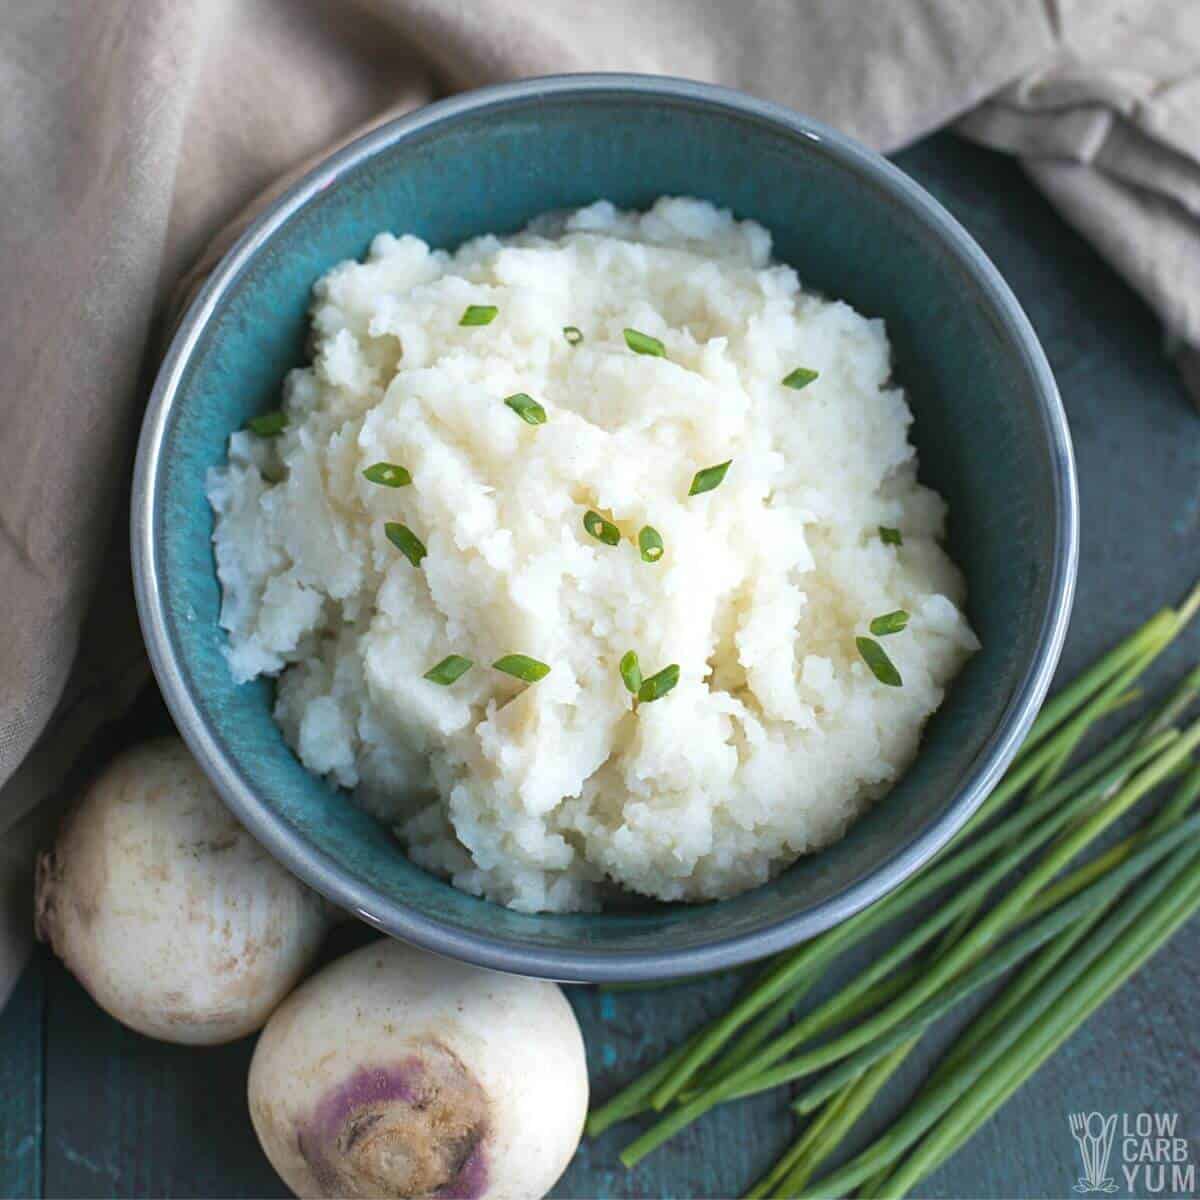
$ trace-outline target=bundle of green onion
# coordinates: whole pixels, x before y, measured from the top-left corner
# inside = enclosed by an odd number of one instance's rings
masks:
[[[1200,741],[1200,723],[1175,726],[1200,691],[1200,667],[1192,671],[1163,703],[1078,766],[1072,763],[1076,749],[1095,724],[1134,698],[1132,686],[1200,608],[1200,587],[1180,609],[1163,610],[1047,703],[1002,782],[959,834],[923,873],[841,925],[776,959],[736,1004],[589,1116],[587,1130],[593,1137],[622,1120],[650,1110],[662,1115],[620,1154],[630,1167],[712,1107],[785,1084],[805,1081],[792,1107],[810,1118],[797,1141],[746,1196],[902,1196],[964,1143],[1079,1025],[1200,907],[1200,815],[1190,813],[1200,791],[1200,769],[1190,757]],[[868,1148],[824,1178],[812,1179],[930,1025],[961,1001],[1019,964],[1023,967],[960,1036],[896,1122]],[[836,957],[936,893],[939,904],[830,999],[793,1020],[802,997]],[[1160,785],[1178,778],[1177,790],[1136,833],[1063,875],[1065,869],[1131,807]]]

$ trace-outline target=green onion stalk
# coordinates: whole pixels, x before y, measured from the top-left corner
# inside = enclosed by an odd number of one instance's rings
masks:
[[[1045,890],[1022,916],[1030,921],[1055,907],[1127,860],[1140,842],[1170,822],[1179,820],[1200,791],[1200,773],[1196,773],[1194,782],[1184,788],[1147,828]],[[992,1025],[1007,1011],[1018,1004],[1042,975],[1066,954],[1103,915],[1104,907],[1099,907],[1086,919],[1079,920],[1041,953],[1020,978],[1022,986],[1012,985],[1006,995],[1007,1006],[1003,1011],[996,1007]],[[1200,689],[1200,669],[1191,672],[1162,706],[1142,721],[1129,734],[1143,741],[1165,728],[1191,704]],[[836,1148],[837,1140],[829,1139],[798,1157],[794,1169],[786,1176],[791,1194],[800,1191],[824,1156]],[[888,1058],[890,1066],[881,1080],[876,1069],[871,1076],[874,1091],[896,1070],[920,1038],[914,1036]],[[862,1087],[862,1078],[851,1081],[828,1102],[831,1107],[853,1097]],[[976,909],[965,912],[947,935],[946,944],[953,944]],[[1031,793],[1036,796],[1053,777],[1044,773]],[[963,1043],[961,1054],[969,1053],[980,1038]],[[805,1111],[813,1106],[812,1098],[796,1105],[798,1111]],[[1111,706],[1109,712],[1125,705],[1129,693]],[[873,1192],[869,1181],[862,1193]],[[985,1035],[989,1026],[980,1028],[979,1035]],[[850,1126],[841,1125],[843,1136]]]
[[[874,1015],[838,1037],[771,1069],[766,1069],[809,1034],[791,1031],[711,1092],[679,1107],[622,1151],[621,1161],[629,1167],[713,1105],[805,1077],[868,1046],[866,1063],[861,1056],[853,1061],[861,1068],[948,1011],[948,1003],[936,995],[944,990],[955,1004],[967,994],[961,981],[954,987],[955,977],[1012,925],[1030,899],[1080,851],[1129,808],[1168,776],[1200,742],[1200,721],[1183,736],[1176,738],[1096,812],[1059,841],[960,941],[931,963],[915,984]],[[1016,865],[1010,861],[993,869],[930,919],[934,923],[969,897],[970,904],[992,887]],[[1044,841],[1069,817],[1075,806],[1065,806],[1038,830]],[[1004,959],[993,952],[993,962]],[[995,976],[989,974],[977,986]]]
[[[913,1156],[887,1187],[886,1195],[902,1196],[911,1184],[939,1165],[974,1133],[1106,999],[1143,966],[1200,907],[1200,885],[1194,863],[1193,873],[1186,890],[1174,900],[1162,921],[1141,931],[1142,936],[1132,950],[1119,959],[1104,979],[1092,983],[1071,1001],[1070,1009],[1053,1029],[1030,1031],[1013,1060],[982,1081],[983,1085],[956,1114],[937,1131],[935,1137]]]
[[[1097,911],[1102,915],[1112,909],[1114,900],[1125,886],[1171,855],[1165,868],[1149,880],[1131,906],[1116,909],[1120,919],[1106,938],[1092,948],[1092,958],[1102,953],[1107,945],[1180,876],[1190,855],[1193,861],[1200,847],[1200,816],[1195,816],[1174,829],[1148,841],[1109,876],[1079,891],[1074,900],[1022,932],[993,957],[968,973],[929,1016],[931,1021],[911,1023],[917,1033],[967,994],[990,981],[1037,946],[1047,943],[1061,930],[1067,930],[1072,946],[1078,939],[1076,929],[1095,925]],[[849,1060],[795,1101],[794,1107],[804,1112],[830,1093],[835,1093],[825,1111],[848,1104],[866,1077],[858,1063]],[[811,1145],[802,1156],[789,1152],[789,1169],[771,1175],[771,1187],[759,1193],[797,1195],[825,1154],[836,1148],[836,1139],[817,1148],[825,1153],[815,1153]],[[899,1044],[871,1066],[873,1089],[877,1091],[916,1043],[917,1036],[905,1039],[894,1038]],[[972,1039],[970,1055],[956,1048],[945,1064],[926,1086],[950,1082],[986,1047],[986,1038]],[[1048,997],[1037,1000],[1030,1013],[1021,1013],[1021,1022],[1031,1022],[1061,995],[1061,988]],[[875,1195],[882,1186],[879,1170],[860,1189],[860,1196]],[[821,1181],[819,1194],[828,1194],[841,1183],[837,1179]],[[847,1076],[853,1079],[852,1085],[838,1090],[838,1086]],[[1012,1011],[1012,1007],[1004,1004],[1002,1016]],[[1001,1011],[998,1003],[986,1012]]]
[[[1177,735],[1165,730],[1146,747],[1132,749],[1126,761],[1117,763],[1072,798],[1073,776],[1066,779],[1001,823],[961,855],[944,861],[918,880],[918,886],[908,889],[910,902],[885,914],[889,920],[940,886],[984,862],[992,863],[970,886],[947,901],[862,976],[869,983],[947,926],[958,914],[979,901],[1025,858],[1030,847],[1044,843],[1125,775],[1159,755],[1162,762]],[[828,1018],[828,1005],[797,1024],[711,1090],[682,1105],[628,1148],[621,1159],[630,1165],[714,1105],[744,1093],[740,1087],[819,1029]],[[963,965],[968,953],[961,944],[944,957],[884,1013],[877,1015],[806,1058],[802,1066],[792,1065],[789,1079],[820,1068],[855,1048],[859,1040],[869,1040],[875,1028],[901,1017],[931,995]],[[1031,886],[1027,878],[986,920],[990,922],[971,944],[984,943],[1018,910]],[[1023,836],[1016,849],[996,854],[1017,831]],[[788,1080],[772,1077],[771,1087]],[[1027,828],[1039,818],[1044,818],[1034,830]],[[842,998],[840,994],[828,1003],[835,1006]],[[1200,728],[1192,736],[1200,741]],[[878,906],[865,914],[877,914]]]
[[[842,1195],[897,1158],[995,1068],[992,1083],[1004,1078],[1010,1062],[1023,1062],[1036,1047],[1058,1042],[1077,1026],[1081,1013],[1091,1011],[1118,981],[1127,977],[1129,967],[1157,949],[1163,932],[1176,928],[1180,915],[1194,911],[1200,880],[1197,870],[1197,846],[1194,839],[1178,849],[1102,922],[1072,956],[1059,963],[1043,985],[1001,1023],[970,1058],[925,1087],[884,1135],[848,1163],[814,1185],[818,1195]],[[902,1194],[911,1183],[912,1167],[907,1165],[895,1176],[889,1176],[882,1185],[885,1195]],[[938,1135],[932,1152],[917,1154],[919,1168],[939,1158],[943,1135]],[[962,1118],[950,1118],[952,1127]]]
[[[959,1039],[939,1070],[945,1071],[964,1061],[1007,1014],[1019,1005],[1045,975],[1098,922],[1114,901],[1113,897],[1129,875],[1135,874],[1173,847],[1177,839],[1159,844],[1155,853],[1130,866],[1124,877],[1110,876],[1103,890],[1095,893],[1085,890],[1102,878],[1088,863],[1042,893],[1038,902],[1027,909],[1025,915],[1029,921],[1054,908],[1058,902],[1084,893],[1083,905],[1076,905],[1074,911],[1061,913],[1067,928],[1038,954],[1028,968],[1014,979],[1002,995],[979,1017]],[[1183,787],[1145,829],[1113,849],[1122,851],[1120,855],[1107,854],[1111,870],[1129,864],[1135,850],[1145,845],[1148,839],[1179,822],[1200,793],[1200,769],[1193,769]],[[824,1157],[833,1151],[850,1126],[843,1124],[840,1136],[794,1157],[790,1168],[775,1175],[771,1184],[787,1179],[782,1195],[798,1195]],[[887,1058],[872,1068],[872,1095],[898,1067],[920,1038],[913,1036]],[[827,1108],[846,1104],[861,1089],[864,1076],[860,1076],[837,1092],[828,1102]],[[819,1096],[816,1089],[793,1103],[800,1112],[811,1108]],[[860,1190],[860,1195],[875,1195],[877,1181],[868,1180]],[[1191,830],[1184,831],[1179,837],[1193,837]],[[749,1194],[772,1195],[770,1190]]]
[[[1113,907],[1110,901],[1042,951],[960,1035],[945,1056],[930,1082],[944,1080],[960,1067],[1008,1016],[1018,1009],[1052,971]],[[1055,900],[1071,894],[1071,887],[1090,883],[1096,876],[1095,863],[1106,862],[1110,871],[1131,860],[1141,846],[1167,829],[1178,827],[1200,795],[1200,768],[1191,768],[1179,790],[1142,829],[1044,894],[1044,900]],[[1003,1076],[1003,1085],[989,1091],[990,1102],[971,1098],[972,1120],[955,1123],[956,1137],[950,1150],[943,1147],[931,1170],[975,1132],[1044,1059],[1045,1054],[1033,1063],[1015,1063],[1011,1068],[994,1074],[996,1078]],[[874,1195],[884,1186],[877,1180],[863,1194]],[[1193,854],[1193,870],[1200,866],[1200,858]]]

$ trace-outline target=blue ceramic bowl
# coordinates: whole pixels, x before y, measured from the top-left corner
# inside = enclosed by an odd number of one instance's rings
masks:
[[[712,971],[782,950],[833,925],[901,883],[943,845],[977,807],[1009,762],[1047,690],[1068,621],[1077,557],[1077,494],[1067,425],[1048,364],[1017,301],[977,245],[929,195],[888,162],[816,122],[732,91],[672,79],[610,75],[540,79],[482,90],[432,105],[361,138],[307,175],[253,224],[209,280],[174,337],[153,392],[140,442],[132,514],[139,613],[156,675],[181,732],[233,810],[269,851],[327,897],[390,934],[453,957],[507,971],[575,980],[649,980]],[[363,255],[377,231],[410,232],[441,248],[482,233],[515,231],[539,213],[607,198],[622,207],[642,208],[664,193],[700,196],[764,224],[774,235],[776,257],[796,267],[806,284],[886,320],[894,347],[896,376],[909,391],[924,479],[950,502],[949,550],[968,576],[970,620],[983,642],[926,731],[918,757],[903,779],[838,845],[799,862],[769,885],[724,902],[595,915],[522,915],[460,892],[409,863],[388,831],[299,764],[272,721],[270,684],[234,685],[223,657],[205,472],[224,460],[228,435],[254,413],[276,407],[284,372],[303,361],[310,287],[334,263]]]

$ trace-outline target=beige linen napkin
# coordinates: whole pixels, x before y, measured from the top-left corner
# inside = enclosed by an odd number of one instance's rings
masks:
[[[445,92],[527,75],[592,69],[667,73],[726,83],[805,111],[887,151],[954,120],[965,135],[1019,155],[1035,181],[1152,304],[1200,392],[1200,3],[1192,0],[640,0],[99,0],[8,0],[0,12],[0,344],[7,355],[0,425],[0,592],[5,620],[0,659],[0,1004],[28,948],[29,849],[52,816],[65,771],[96,730],[123,711],[146,672],[129,591],[124,507],[133,438],[154,368],[165,303],[181,272],[272,182],[365,126]]]

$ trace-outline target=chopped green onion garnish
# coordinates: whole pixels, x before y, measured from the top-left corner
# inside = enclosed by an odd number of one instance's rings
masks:
[[[647,525],[640,530],[638,536],[638,543],[641,556],[644,561],[652,563],[659,561],[663,556],[665,548],[661,536],[656,529]]]
[[[636,697],[642,684],[642,675],[638,658],[636,651],[630,650],[620,659],[619,670],[626,689]]]
[[[862,658],[879,682],[888,686],[898,687],[902,685],[902,677],[880,644],[872,639],[865,637],[856,637],[856,645]]]
[[[583,341],[583,335],[581,330],[577,327],[572,325],[563,326],[563,334],[568,343],[572,345],[576,345]]]
[[[463,656],[452,654],[442,660],[423,675],[425,679],[444,686],[448,686],[454,683],[474,665],[472,660]]]
[[[252,418],[246,422],[246,428],[258,436],[265,437],[275,436],[281,433],[287,426],[287,415],[281,410],[275,410]]]
[[[629,349],[639,354],[661,357],[666,357],[666,352],[663,342],[652,336],[630,328],[624,328],[624,338]]]
[[[889,527],[879,526],[878,530],[881,541],[885,544],[899,546],[903,545],[903,540],[900,530]]]
[[[905,629],[909,620],[909,613],[903,610],[896,610],[873,619],[869,626],[870,632],[877,637],[885,636],[901,632]]]
[[[422,559],[428,554],[426,548],[417,536],[404,524],[395,522],[389,522],[384,525],[385,534],[391,543],[399,549],[409,560],[415,566],[419,566]]]
[[[667,694],[678,682],[681,670],[677,664],[671,664],[654,675],[644,680],[638,689],[637,698],[640,703],[650,703]]]
[[[610,546],[615,546],[619,544],[621,537],[618,527],[593,510],[588,510],[584,515],[583,524],[587,533],[598,540]]]
[[[721,484],[733,460],[727,460],[726,462],[697,471],[694,476],[688,494],[690,496],[701,494],[715,489]]]
[[[412,483],[412,477],[410,472],[402,466],[385,462],[377,462],[363,471],[364,477],[372,483],[393,488],[405,486]]]
[[[503,672],[528,683],[534,683],[545,677],[551,670],[550,666],[528,656],[520,654],[508,654],[493,662],[493,668]]]
[[[543,406],[524,393],[517,393],[504,398],[503,403],[519,416],[522,420],[531,425],[544,424],[548,418]]]
[[[782,379],[782,385],[797,390],[805,388],[819,377],[819,372],[803,367],[797,367]]]
[[[498,308],[493,305],[468,305],[459,321],[459,326],[484,326],[490,324],[498,314]]]

